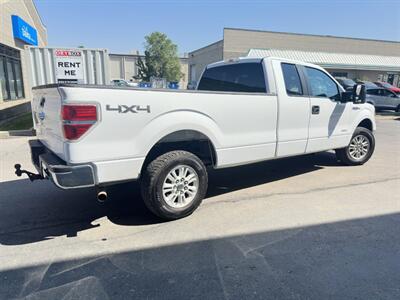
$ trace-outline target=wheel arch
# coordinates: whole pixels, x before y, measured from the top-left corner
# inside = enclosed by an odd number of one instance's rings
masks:
[[[354,115],[354,119],[352,123],[352,134],[356,129],[357,127],[361,127],[369,129],[371,131],[375,131],[376,129],[375,114],[375,109],[368,104],[367,107],[365,107],[359,111],[359,112],[355,117]]]
[[[178,150],[183,150],[192,153],[200,158],[206,166],[213,167],[217,165],[217,153],[215,144],[209,136],[199,130],[189,129],[183,129],[181,130],[176,130],[165,135],[152,145],[152,146],[148,151],[142,166],[142,170],[154,159],[159,156],[168,152]]]
[[[356,127],[357,129],[357,127],[361,127],[371,130],[369,131],[373,131],[374,129],[374,124],[370,118],[364,118],[364,119],[360,121]]]

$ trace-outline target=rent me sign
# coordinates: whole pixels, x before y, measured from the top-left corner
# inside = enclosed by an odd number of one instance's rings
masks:
[[[55,66],[55,70],[57,82],[78,83],[83,83],[84,79],[83,62],[82,52],[80,50],[76,50],[54,49]]]

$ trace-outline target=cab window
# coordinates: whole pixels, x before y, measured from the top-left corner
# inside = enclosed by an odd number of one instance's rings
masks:
[[[241,63],[231,64],[213,67],[206,69],[199,83],[198,90],[217,91],[236,92],[259,93],[266,93],[266,87],[263,67],[261,62],[256,63]]]
[[[306,72],[306,76],[308,80],[310,88],[310,96],[315,97],[324,97],[337,100],[340,98],[339,90],[337,85],[327,74],[320,70],[309,67],[305,67]]]

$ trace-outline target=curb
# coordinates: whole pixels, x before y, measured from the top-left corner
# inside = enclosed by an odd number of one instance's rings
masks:
[[[0,139],[5,139],[15,137],[19,137],[34,136],[36,135],[35,131],[33,129],[30,129],[26,130],[16,130],[4,131],[0,131]]]
[[[395,120],[400,119],[400,116],[396,115],[398,116],[394,115],[375,115],[375,118],[378,120]]]

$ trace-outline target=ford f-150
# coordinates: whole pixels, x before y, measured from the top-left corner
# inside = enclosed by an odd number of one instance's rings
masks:
[[[206,67],[195,90],[164,90],[92,85],[57,84],[35,87],[33,91],[32,109],[37,138],[30,141],[32,160],[39,173],[35,174],[22,170],[20,165],[16,165],[17,176],[25,173],[32,179],[50,178],[61,189],[97,187],[99,199],[105,199],[107,186],[127,181],[139,180],[143,199],[147,207],[155,214],[165,219],[176,219],[189,215],[199,206],[207,191],[209,169],[231,167],[279,158],[331,150],[335,150],[338,160],[347,165],[359,165],[365,163],[373,154],[375,142],[373,133],[375,129],[374,107],[365,102],[365,89],[363,85],[355,85],[352,91],[345,91],[332,76],[319,66],[303,62],[271,57],[261,58],[241,58],[215,63]]]

